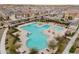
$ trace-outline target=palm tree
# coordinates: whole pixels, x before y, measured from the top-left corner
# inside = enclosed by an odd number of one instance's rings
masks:
[[[31,49],[30,50],[30,54],[37,54],[38,52],[38,50],[33,48]]]
[[[68,19],[71,20],[74,18],[71,16],[69,16]]]
[[[61,17],[60,21],[64,22],[64,19],[62,18]]]

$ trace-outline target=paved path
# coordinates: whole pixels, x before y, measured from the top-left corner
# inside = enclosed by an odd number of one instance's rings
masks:
[[[0,29],[0,45],[1,43],[1,39],[4,32],[4,29]],[[1,45],[0,47],[0,54],[1,52]]]
[[[4,29],[0,29],[0,41],[1,43],[2,34],[3,36]]]
[[[6,54],[5,45],[6,34],[8,30],[8,28],[6,28],[3,32],[0,44],[0,53],[2,54]]]
[[[75,42],[76,38],[77,39],[79,32],[79,28],[71,39],[63,52],[63,54],[68,54],[69,52],[69,51]]]

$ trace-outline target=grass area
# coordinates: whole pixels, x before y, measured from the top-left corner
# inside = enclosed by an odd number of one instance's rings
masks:
[[[64,38],[60,41],[59,41],[58,45],[58,49],[56,53],[59,54],[63,52],[66,46],[69,41],[70,40]]]
[[[69,52],[72,53],[74,53],[76,49],[78,44],[76,43],[79,42],[79,35],[75,42],[71,48]],[[78,29],[79,28],[75,29],[78,30]],[[78,25],[78,27],[79,27],[79,26]],[[74,33],[75,35],[75,32]]]
[[[74,44],[71,48],[69,52],[72,53],[74,53],[76,49],[76,44]]]
[[[12,54],[16,53],[14,43],[15,39],[16,40],[12,35],[8,34],[7,36],[8,42],[7,40],[8,44],[7,42],[6,47],[8,47],[8,49],[6,50],[10,51],[8,53]]]
[[[77,43],[79,42],[79,38],[77,38],[75,42],[71,48],[69,52],[71,53],[75,53],[76,48],[79,48],[78,46],[79,46]]]
[[[15,37],[15,36],[11,34],[18,31],[18,30],[14,28],[10,28],[7,34],[6,43],[5,42],[6,46],[6,49],[7,53],[12,54],[17,54],[16,50],[16,46],[14,44],[18,41],[20,41],[20,39]]]

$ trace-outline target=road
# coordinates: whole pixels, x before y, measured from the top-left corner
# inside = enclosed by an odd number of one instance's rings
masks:
[[[63,52],[63,54],[68,54],[69,52],[69,51],[75,42],[76,38],[77,39],[79,32],[79,28],[71,39]]]

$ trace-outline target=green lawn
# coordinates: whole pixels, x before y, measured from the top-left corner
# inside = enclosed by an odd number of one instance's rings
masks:
[[[16,50],[15,45],[14,45],[16,41],[20,41],[21,40],[12,35],[12,33],[19,31],[18,30],[14,28],[10,28],[7,34],[7,36],[6,40],[7,38],[6,42],[6,46],[7,50],[6,48],[7,53],[12,54],[16,54],[17,53]]]
[[[69,40],[64,38],[65,39],[61,39],[63,40],[59,41],[58,45],[59,47],[57,53],[58,54],[59,54],[63,52]]]

